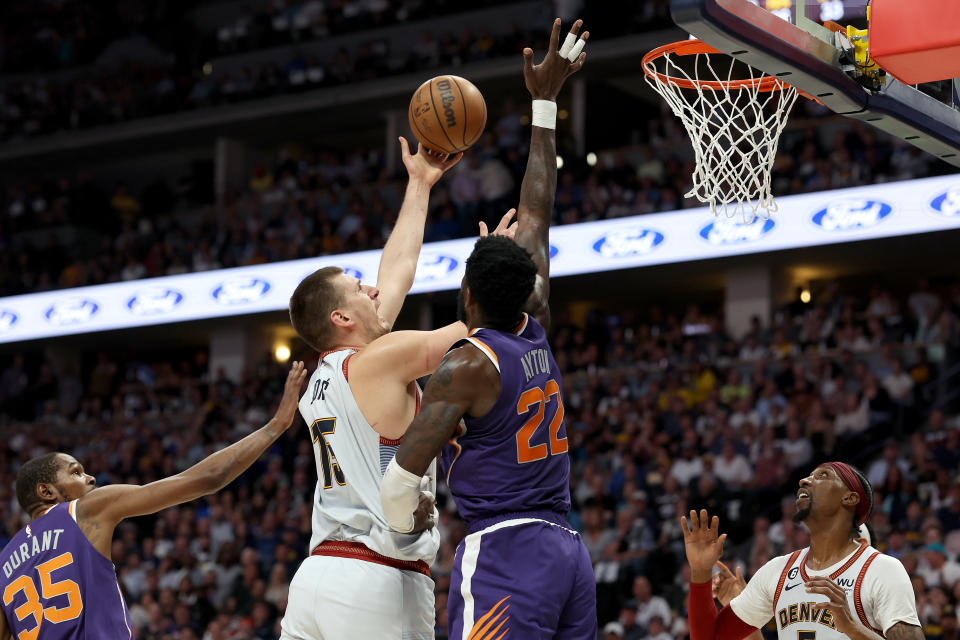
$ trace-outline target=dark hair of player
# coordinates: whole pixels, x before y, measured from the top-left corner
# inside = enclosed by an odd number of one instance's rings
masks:
[[[465,279],[473,297],[477,302],[486,327],[501,330],[512,330],[521,320],[523,308],[534,288],[537,268],[529,252],[516,244],[513,240],[498,236],[487,236],[478,240],[466,262]]]
[[[857,467],[847,464],[855,474],[859,480],[868,498],[868,507],[866,519],[868,521],[874,505],[874,495],[871,483],[868,480],[863,472]],[[853,516],[851,534],[854,540],[860,538],[859,525],[857,521],[856,509]]]
[[[18,502],[25,513],[31,514],[34,509],[43,502],[37,492],[37,488],[40,483],[55,483],[60,466],[56,452],[51,452],[34,458],[26,462],[19,470],[16,480],[16,491]]]

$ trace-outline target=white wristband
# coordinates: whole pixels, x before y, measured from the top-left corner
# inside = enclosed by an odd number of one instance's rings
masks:
[[[557,103],[550,100],[538,100],[536,99],[532,101],[532,125],[543,128],[556,129]]]
[[[402,468],[394,458],[390,461],[382,479],[381,490],[381,503],[386,521],[392,529],[401,533],[408,533],[413,530],[415,525],[414,512],[418,507],[420,496],[421,477]]]

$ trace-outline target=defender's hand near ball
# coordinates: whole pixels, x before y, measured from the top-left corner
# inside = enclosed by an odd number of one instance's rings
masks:
[[[488,227],[484,221],[479,221],[480,238],[487,237],[488,235],[501,236],[514,240],[518,225],[518,221],[512,221],[516,213],[516,208],[511,208],[502,218],[492,233],[488,231]]]
[[[408,141],[403,137],[399,137],[402,159],[411,181],[422,181],[428,188],[433,186],[445,172],[458,163],[463,156],[462,152],[453,155],[447,154],[437,154],[429,151],[419,144],[416,154],[410,155]]]
[[[589,30],[578,36],[584,22],[578,19],[574,24],[561,47],[559,41],[562,21],[558,18],[554,21],[547,53],[539,65],[533,65],[533,51],[530,47],[523,49],[523,70],[526,87],[534,100],[555,100],[566,79],[582,67],[586,57],[583,49],[589,37]]]

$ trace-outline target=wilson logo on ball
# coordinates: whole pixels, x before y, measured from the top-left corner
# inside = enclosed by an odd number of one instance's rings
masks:
[[[456,119],[452,105],[455,100],[455,97],[449,80],[444,79],[437,82],[437,88],[439,89],[441,102],[448,129],[456,125]]]

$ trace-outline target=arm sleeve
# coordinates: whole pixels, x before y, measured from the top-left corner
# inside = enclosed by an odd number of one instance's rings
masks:
[[[900,621],[915,626],[921,626],[918,618],[913,588],[909,576],[901,562],[893,557],[882,554],[877,557],[874,565],[868,570],[864,579],[863,597],[865,601],[868,593],[872,601],[872,612],[877,628],[885,632]]]
[[[741,640],[758,629],[752,626],[741,620],[729,606],[724,608],[718,613],[713,599],[711,582],[705,583],[690,583],[688,609],[690,640]]]

